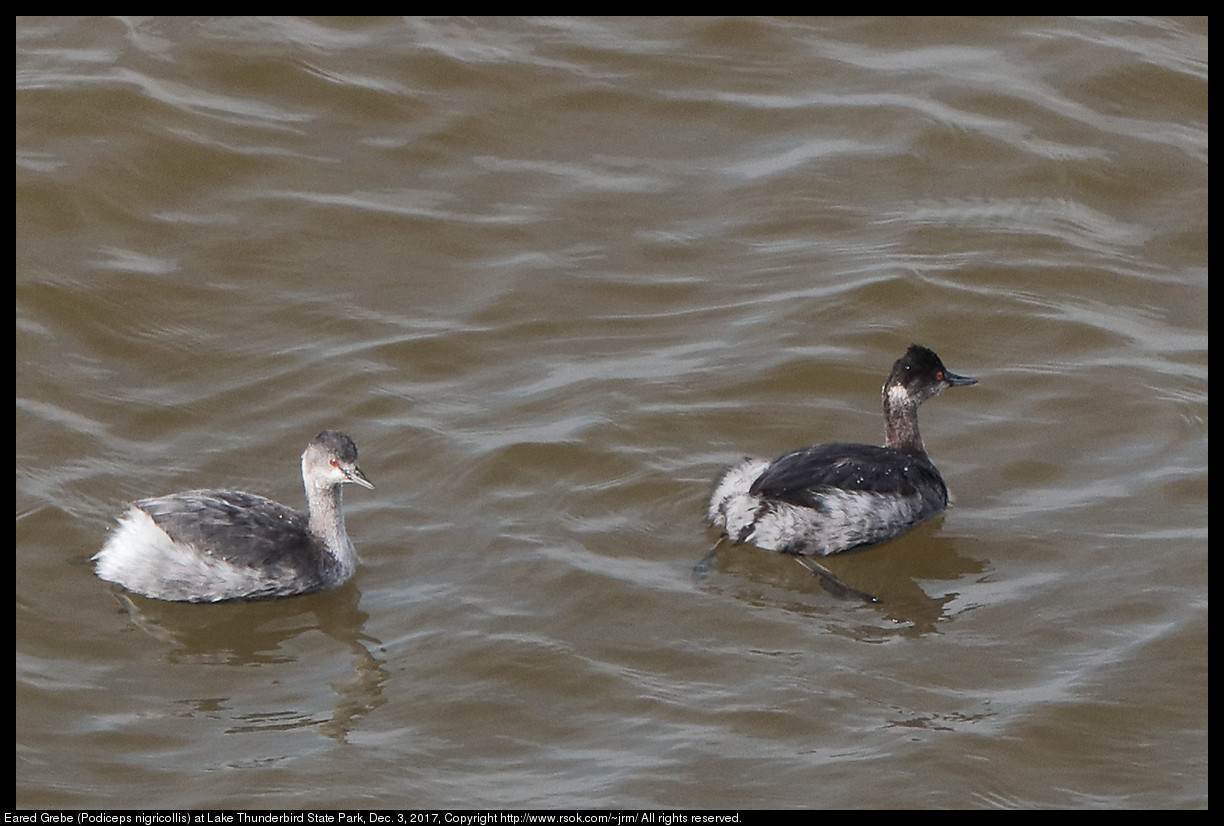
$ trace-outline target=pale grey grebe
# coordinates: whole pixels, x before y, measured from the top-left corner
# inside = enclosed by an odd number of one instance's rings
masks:
[[[718,479],[707,509],[707,519],[736,543],[750,542],[762,548],[797,555],[829,555],[893,539],[947,508],[948,496],[944,481],[925,451],[918,431],[917,410],[921,403],[950,386],[973,385],[977,380],[949,372],[934,351],[912,344],[903,357],[896,361],[882,389],[886,436],[884,447],[860,444],[827,444],[791,451],[774,460],[749,459],[729,469]]]
[[[338,586],[351,578],[357,563],[355,548],[347,536],[342,509],[341,484],[351,483],[374,488],[357,465],[357,448],[347,434],[325,430],[310,442],[301,459],[308,509],[305,513],[249,493],[220,490],[197,490],[137,501],[119,520],[118,528],[95,557],[97,576],[140,594],[166,600],[200,602],[293,595]]]

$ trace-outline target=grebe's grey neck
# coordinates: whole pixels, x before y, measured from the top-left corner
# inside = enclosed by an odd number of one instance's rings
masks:
[[[324,431],[311,442],[302,456],[302,472],[309,514],[309,529],[324,545],[346,577],[355,570],[357,562],[355,548],[347,536],[342,509],[342,484],[354,483],[370,489],[374,487],[358,467],[356,446],[348,436],[338,431]]]
[[[926,455],[919,431],[917,413],[918,404],[902,384],[891,385],[885,384],[882,392],[884,405],[885,433],[885,447],[921,456]]]

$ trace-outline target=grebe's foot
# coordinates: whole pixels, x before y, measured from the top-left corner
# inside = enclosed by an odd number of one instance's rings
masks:
[[[839,598],[848,599],[857,599],[874,604],[880,602],[877,598],[867,593],[851,587],[842,582],[832,571],[811,558],[795,555],[794,560],[818,578],[822,587],[831,594]]]
[[[726,536],[722,536],[699,562],[695,564],[692,570],[692,579],[695,584],[699,584],[703,582],[706,577],[716,558],[718,550]]]

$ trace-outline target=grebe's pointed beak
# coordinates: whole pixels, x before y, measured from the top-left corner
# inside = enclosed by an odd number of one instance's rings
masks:
[[[959,386],[972,385],[978,383],[978,379],[959,375],[945,369],[942,377],[945,382],[952,386]]]
[[[359,467],[354,466],[350,471],[345,471],[345,481],[355,483],[368,489],[374,489],[373,483],[369,481]]]

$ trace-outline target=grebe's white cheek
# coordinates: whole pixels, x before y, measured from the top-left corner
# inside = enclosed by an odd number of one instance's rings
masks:
[[[911,397],[904,385],[895,384],[887,387],[887,394],[889,401],[895,404],[904,404],[909,402]]]

